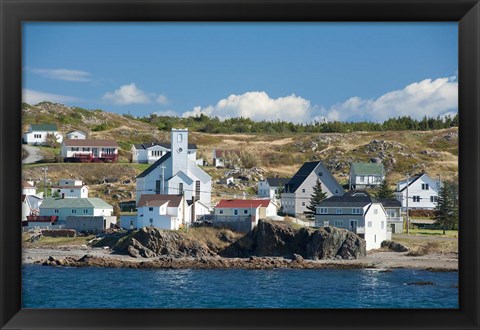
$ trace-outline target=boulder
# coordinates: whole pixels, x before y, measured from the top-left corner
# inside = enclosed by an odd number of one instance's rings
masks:
[[[393,241],[387,241],[389,240],[381,242],[381,246],[382,248],[386,248],[392,251],[397,252],[404,252],[409,251],[409,248],[406,246],[397,242]]]

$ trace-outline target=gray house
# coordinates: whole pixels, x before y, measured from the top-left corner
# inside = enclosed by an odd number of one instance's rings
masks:
[[[313,193],[313,189],[316,184],[317,180],[320,180],[322,187],[322,191],[326,193],[327,197],[336,196],[342,196],[345,192],[340,184],[336,180],[327,168],[319,161],[305,162],[294,176],[285,185],[284,191],[281,195],[281,203],[284,213],[294,216],[306,213],[311,197]]]
[[[401,213],[401,209],[402,207],[401,202],[395,199],[391,199],[377,198],[382,204],[387,214],[387,225],[391,230],[392,233],[403,233],[403,217]]]
[[[350,189],[364,189],[368,187],[374,187],[380,185],[385,178],[385,171],[384,167],[382,163],[352,163],[350,169],[350,176],[349,183]]]

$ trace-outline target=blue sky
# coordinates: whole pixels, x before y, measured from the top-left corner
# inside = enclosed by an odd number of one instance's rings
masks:
[[[23,100],[31,105],[46,100],[81,107],[142,116],[152,113],[186,116],[203,113],[222,118],[242,116],[257,120],[280,119],[298,122],[308,122],[325,118],[332,120],[364,120],[381,121],[393,116],[408,115],[415,117],[444,115],[456,113],[458,100],[458,54],[457,23],[165,23],[61,23],[29,22],[23,24]]]

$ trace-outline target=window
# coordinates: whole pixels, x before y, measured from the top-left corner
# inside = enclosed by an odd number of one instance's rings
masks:
[[[83,212],[85,214],[89,213],[88,212],[88,209],[84,209]]]
[[[374,242],[376,242],[376,235],[374,235]]]
[[[305,202],[302,202],[302,206],[305,206]]]
[[[365,180],[365,176],[359,176],[360,182],[364,182]]]
[[[234,211],[234,215],[238,215],[238,211],[236,208]]]
[[[183,194],[183,183],[179,183],[179,189],[178,187],[179,192],[177,193],[182,194]]]
[[[77,147],[73,147],[72,146],[71,151],[79,151],[79,148]]]
[[[248,210],[244,210],[244,214],[248,214]]]
[[[337,227],[342,227],[343,225],[343,220],[335,220],[334,222],[334,226]]]
[[[151,224],[153,224],[153,218],[149,218],[150,225]]]
[[[429,190],[429,184],[427,183],[423,183],[422,186],[422,190]]]
[[[70,193],[73,193],[75,191],[72,189],[70,189]]]
[[[82,151],[90,151],[90,148],[88,147],[84,147],[83,146]]]
[[[223,210],[219,210],[219,214],[223,214],[224,213]]]
[[[134,224],[134,220],[130,220],[130,225],[133,226]]]
[[[200,182],[201,181],[197,180],[195,186],[195,193],[196,199],[200,199]]]
[[[412,199],[413,197],[413,202],[420,202],[420,196],[413,196]]]
[[[76,212],[75,208],[74,210],[73,208],[71,211],[72,214],[75,214]]]
[[[384,227],[384,221],[381,221],[381,228],[383,231]]]
[[[368,227],[372,227],[372,221],[368,221],[367,224]]]
[[[436,196],[430,196],[430,202],[431,202],[435,203],[438,202],[438,197]]]
[[[153,207],[149,207],[149,211],[153,211]]]
[[[59,213],[59,211],[60,210],[56,209],[55,208],[54,213]]]
[[[328,227],[329,226],[329,222],[330,221],[326,220],[324,222],[324,227]]]
[[[378,214],[378,209],[374,209],[374,214]]]
[[[326,208],[320,208],[320,214],[327,214],[328,213],[328,209]]]
[[[177,142],[182,142],[183,138],[183,135],[182,134],[178,134],[177,137]]]
[[[338,194],[339,190],[337,189],[335,189],[335,194]]]
[[[161,181],[160,180],[156,180],[156,184],[155,191],[156,194],[160,194],[161,185]]]
[[[342,214],[343,212],[343,210],[338,208],[336,210],[336,214]]]
[[[302,189],[302,193],[305,193],[305,189]]]
[[[361,214],[361,209],[359,208],[353,208],[352,210],[352,214]]]
[[[323,176],[323,174],[324,173],[320,172],[319,171],[318,176]]]

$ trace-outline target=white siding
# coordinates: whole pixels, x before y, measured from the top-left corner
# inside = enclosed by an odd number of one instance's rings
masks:
[[[432,198],[437,198],[439,190],[439,181],[434,180],[427,175],[425,173],[424,175],[411,184],[408,188],[408,205],[410,209],[434,209],[436,205],[436,202],[432,202]],[[402,208],[406,209],[406,189],[404,190],[395,192],[396,197],[402,204]],[[397,183],[397,190],[402,189],[406,185],[406,180]],[[428,185],[428,189],[424,189],[426,188],[427,183]]]

